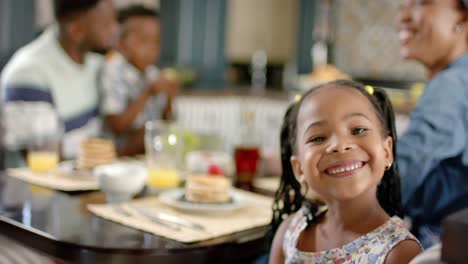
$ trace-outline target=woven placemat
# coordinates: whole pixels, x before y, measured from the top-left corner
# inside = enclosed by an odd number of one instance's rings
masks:
[[[271,206],[273,201],[272,198],[267,197],[240,190],[235,190],[239,193],[243,195],[245,206],[227,213],[217,214],[210,214],[181,211],[169,206],[164,203],[157,197],[152,197],[135,200],[117,205],[111,204],[88,205],[88,209],[97,216],[140,230],[171,239],[186,243],[191,243],[214,238],[246,230],[253,228],[267,225],[271,222],[272,212]],[[158,212],[184,219],[201,226],[205,229],[203,230],[196,229],[183,226],[178,230],[175,230],[155,222],[134,208],[138,208],[150,215],[154,215]],[[131,214],[125,214],[121,211],[131,212]]]
[[[94,177],[87,177],[65,173],[61,172],[57,170],[46,173],[37,173],[33,172],[27,168],[15,168],[13,169],[8,169],[6,174],[12,177],[24,181],[28,183],[57,190],[64,191],[80,191],[99,190],[98,186],[97,181]]]

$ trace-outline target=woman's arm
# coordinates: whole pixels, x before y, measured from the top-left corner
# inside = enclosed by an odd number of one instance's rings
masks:
[[[466,146],[465,123],[466,110],[468,105],[466,101],[467,92],[463,82],[456,72],[442,72],[432,80],[428,84],[424,93],[415,109],[411,115],[411,121],[408,129],[398,142],[397,147],[397,160],[401,178],[403,205],[406,206],[413,194],[425,180],[427,176],[441,161],[462,153]]]

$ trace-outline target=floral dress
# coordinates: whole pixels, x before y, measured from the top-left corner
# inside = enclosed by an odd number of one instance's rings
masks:
[[[403,222],[399,217],[395,216],[390,219],[384,224],[374,230],[339,248],[318,252],[305,252],[298,250],[296,246],[300,234],[307,226],[307,218],[306,209],[303,207],[294,215],[286,232],[283,244],[283,249],[285,257],[285,263],[333,264],[379,264],[384,263],[386,257],[390,250],[403,240],[414,240],[419,244],[418,240],[406,229]]]

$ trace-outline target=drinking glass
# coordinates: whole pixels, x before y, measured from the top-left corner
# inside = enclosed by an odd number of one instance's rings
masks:
[[[234,155],[236,168],[237,180],[240,182],[252,182],[253,178],[257,174],[257,170],[260,157],[259,147],[255,146],[238,146],[235,148]]]
[[[153,188],[157,189],[168,188],[174,188],[178,186],[180,177],[180,171],[178,170],[181,163],[183,148],[183,144],[181,135],[181,131],[173,122],[162,120],[154,120],[152,121],[148,121],[145,125],[145,146],[148,169],[148,185]]]
[[[34,132],[32,137],[28,145],[27,163],[30,170],[34,172],[45,173],[57,168],[59,160],[59,154],[60,140],[63,134],[63,127],[59,118],[52,111],[44,111],[43,113],[39,113],[35,119],[31,122],[31,127]]]

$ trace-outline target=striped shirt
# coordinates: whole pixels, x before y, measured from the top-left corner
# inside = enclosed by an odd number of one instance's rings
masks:
[[[100,55],[89,53],[85,55],[84,64],[76,64],[63,49],[57,39],[57,26],[48,29],[35,40],[17,51],[2,72],[0,86],[4,105],[3,120],[5,132],[4,139],[6,148],[11,151],[25,149],[31,144],[41,139],[44,134],[50,133],[56,130],[56,134],[61,135],[62,153],[65,158],[72,158],[77,156],[79,142],[84,138],[99,135],[101,128],[101,123],[98,113],[99,95],[97,86],[98,72],[103,60]],[[61,129],[64,133],[58,133]]]

